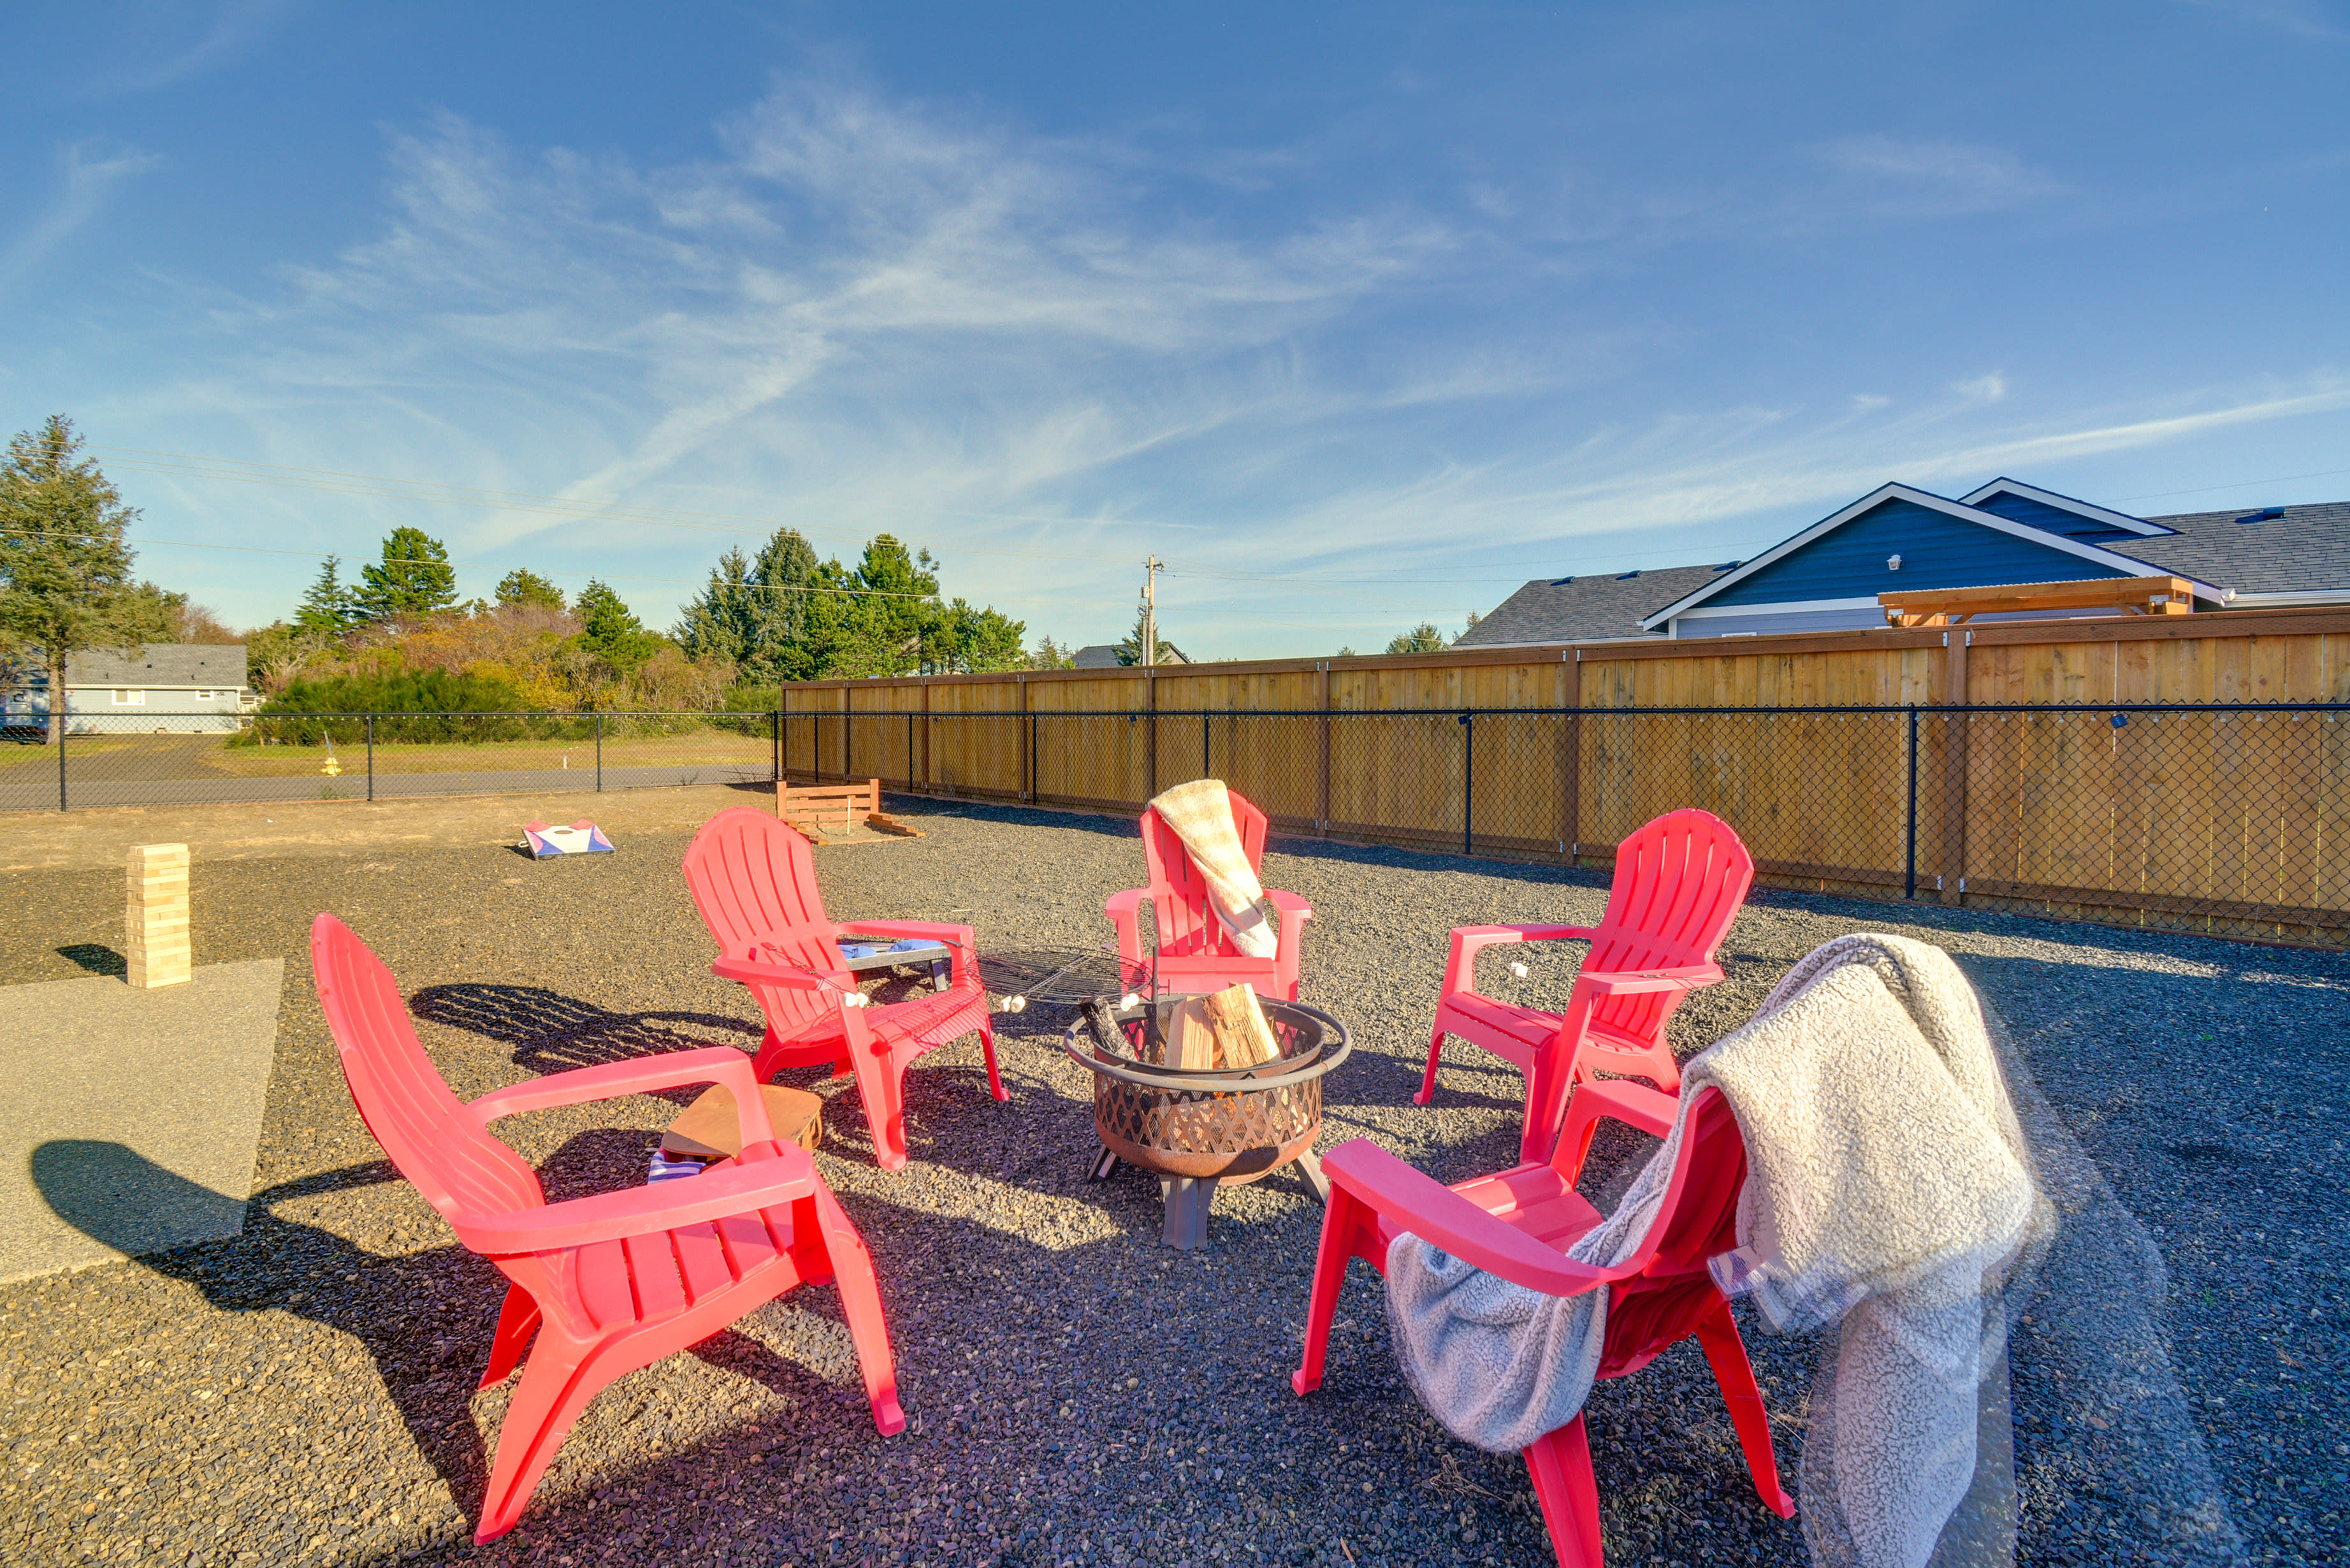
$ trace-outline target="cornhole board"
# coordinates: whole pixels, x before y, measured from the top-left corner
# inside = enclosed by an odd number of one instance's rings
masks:
[[[740,1126],[732,1092],[723,1086],[713,1086],[696,1098],[662,1136],[660,1148],[663,1155],[709,1160],[733,1158],[741,1153]],[[771,1085],[761,1086],[771,1126],[777,1138],[795,1142],[812,1152],[820,1141],[822,1099],[808,1091]]]
[[[567,827],[554,826],[539,822],[526,824],[525,846],[535,859],[560,855],[604,852],[612,852],[614,846],[595,824],[584,819]]]

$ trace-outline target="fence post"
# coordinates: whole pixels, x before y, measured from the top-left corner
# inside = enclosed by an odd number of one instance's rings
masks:
[[[595,793],[602,793],[604,722],[602,711],[598,711],[594,716],[595,763]]]
[[[1204,707],[1201,712],[1202,731],[1202,761],[1200,777],[1203,779],[1213,776],[1211,763],[1211,716]]]
[[[1024,782],[1026,785],[1024,797],[1027,804],[1034,804],[1037,796],[1037,728],[1035,713],[1032,707],[1026,713],[1026,721]],[[1021,688],[1024,697],[1025,685]]]
[[[1461,713],[1458,722],[1463,728],[1463,856],[1473,854],[1473,711]]]
[[[1905,898],[1915,899],[1917,888],[1918,759],[1919,713],[1916,704],[1910,704],[1907,711],[1907,821],[1905,840],[1906,877]]]
[[[375,745],[375,715],[370,712],[365,716],[367,785],[367,800],[371,804],[375,798],[375,777],[374,765]]]
[[[771,741],[773,755],[773,771],[775,782],[780,786],[784,783],[783,715],[780,704],[782,700],[779,693],[778,707],[771,715]]]
[[[1323,836],[1327,837],[1331,807],[1330,795],[1331,725],[1329,717],[1331,691],[1330,660],[1318,661],[1321,717],[1318,722],[1319,760],[1316,830]]]
[[[70,712],[68,705],[57,722],[58,755],[58,809],[62,812],[68,811],[67,739],[70,727]],[[54,701],[59,693],[53,689],[51,695]]]
[[[1565,711],[1561,742],[1562,762],[1562,796],[1560,853],[1570,866],[1578,861],[1581,782],[1580,715],[1582,706],[1580,682],[1582,650],[1578,648],[1561,657],[1565,668],[1563,694]]]

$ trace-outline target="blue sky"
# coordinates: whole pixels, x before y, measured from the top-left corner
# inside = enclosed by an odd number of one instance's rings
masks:
[[[574,587],[598,573],[661,627],[723,548],[787,522],[844,556],[885,528],[939,555],[948,587],[1068,643],[1114,639],[1130,624],[1144,556],[1163,556],[1162,625],[1194,657],[1288,656],[1377,647],[1423,617],[1453,630],[1528,577],[1746,556],[1888,478],[1955,493],[2002,472],[2143,514],[2350,496],[2350,5],[2306,0],[2048,5],[1642,6],[507,5],[146,3],[12,11],[0,127],[0,425],[69,413],[143,516],[141,571],[248,625],[286,614],[326,551],[359,558],[400,523],[446,538],[468,594],[527,564]]]

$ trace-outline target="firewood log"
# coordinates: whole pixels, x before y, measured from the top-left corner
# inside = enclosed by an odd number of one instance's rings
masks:
[[[1180,1070],[1200,1071],[1211,1069],[1215,1064],[1217,1036],[1203,997],[1192,997],[1185,999],[1169,1012],[1163,1032],[1166,1042],[1165,1064]]]
[[[1225,1066],[1231,1069],[1253,1067],[1277,1058],[1282,1054],[1252,986],[1243,981],[1220,992],[1201,999]]]

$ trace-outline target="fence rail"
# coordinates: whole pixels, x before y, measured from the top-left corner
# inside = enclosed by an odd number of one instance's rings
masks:
[[[1763,884],[1855,896],[1919,900],[2350,948],[2350,702],[1749,707],[1317,709],[258,715],[234,734],[170,732],[171,714],[78,716],[62,746],[27,733],[0,752],[0,810],[632,788],[657,785],[864,781],[915,794],[1137,812],[1159,790],[1197,776],[1223,777],[1286,832],[1607,868],[1620,839],[1658,813],[1691,805],[1722,815],[1751,846]]]

